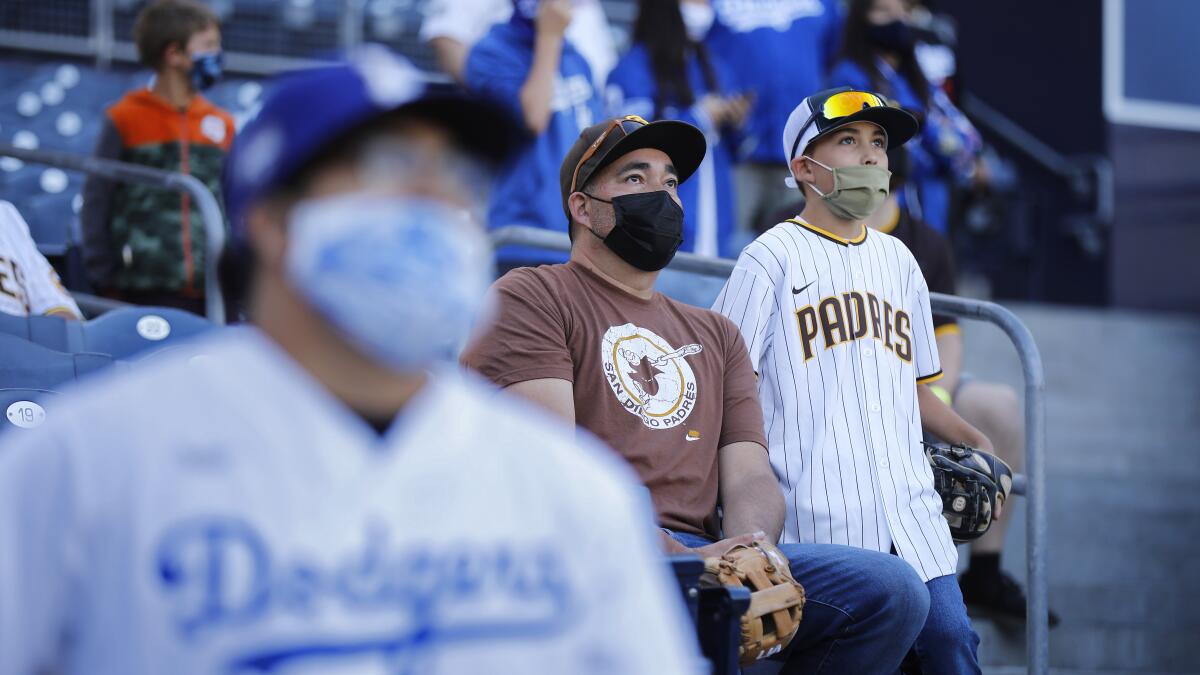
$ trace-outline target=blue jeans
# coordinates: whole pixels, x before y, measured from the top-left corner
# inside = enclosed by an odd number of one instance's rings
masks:
[[[920,663],[922,675],[982,673],[977,656],[977,650],[980,640],[970,623],[956,576],[952,574],[933,579],[926,583],[930,600],[928,617],[913,648]]]
[[[863,549],[831,544],[783,544],[778,547],[789,559],[793,575],[804,587],[807,600],[798,632],[787,649],[774,659],[784,661],[782,673],[878,674],[894,675],[928,620],[930,594],[911,565],[895,556]],[[713,542],[709,539],[685,533],[671,532],[676,541],[693,549]]]

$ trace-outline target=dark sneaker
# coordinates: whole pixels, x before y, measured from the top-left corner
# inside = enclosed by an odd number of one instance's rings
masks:
[[[969,570],[959,577],[960,587],[969,612],[974,615],[993,620],[1011,627],[1023,626],[1025,622],[1027,600],[1024,591],[1014,578],[1004,572],[997,574],[974,574]],[[1057,615],[1051,608],[1048,612],[1048,624],[1052,629],[1060,622]]]

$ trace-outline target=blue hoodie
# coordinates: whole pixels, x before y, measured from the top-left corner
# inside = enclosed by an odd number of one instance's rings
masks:
[[[708,140],[708,150],[703,164],[678,190],[685,214],[683,250],[710,255],[733,256],[737,252],[731,250],[730,234],[734,225],[734,193],[731,183],[731,145],[697,104],[683,109],[669,102],[658,112],[657,118],[682,120],[701,128]],[[608,76],[607,94],[608,116],[638,115],[649,120],[655,117],[654,103],[657,87],[651,68],[648,54],[642,45],[634,44]],[[709,93],[727,94],[725,83],[733,81],[731,75],[715,57],[712,61],[717,87],[712,92],[707,89],[699,62],[693,56],[686,66],[688,80],[696,100]]]
[[[588,63],[569,42],[564,41],[558,76],[555,81],[549,125],[541,135],[531,138],[524,150],[501,172],[492,188],[488,219],[489,229],[512,225],[522,225],[567,232],[567,221],[563,211],[559,178],[561,162],[584,128],[602,119],[602,107]],[[470,51],[465,68],[466,87],[509,107],[518,118],[524,118],[519,95],[533,62],[534,30],[529,20],[515,11],[512,21],[495,25]],[[565,261],[565,255],[527,247],[506,247],[497,251],[497,260],[503,263],[536,263]]]
[[[755,96],[744,131],[745,139],[737,153],[740,160],[785,165],[786,159],[782,146],[783,130],[791,111],[807,96],[824,88],[825,75],[837,51],[842,19],[838,0],[712,0],[717,20],[705,40],[713,55],[727,64],[734,76],[738,92],[750,92]]]

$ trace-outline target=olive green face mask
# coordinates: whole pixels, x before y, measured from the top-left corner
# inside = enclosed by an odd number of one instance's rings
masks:
[[[813,183],[808,184],[823,199],[833,214],[845,220],[854,221],[864,220],[873,213],[888,196],[891,172],[878,166],[865,165],[831,168],[805,154],[807,159],[833,173],[834,185],[830,193],[822,193]]]

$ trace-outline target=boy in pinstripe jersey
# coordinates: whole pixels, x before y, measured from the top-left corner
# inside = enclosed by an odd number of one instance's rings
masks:
[[[941,375],[925,279],[907,247],[892,237],[866,228],[863,222],[888,195],[887,146],[903,144],[919,130],[916,118],[872,93],[842,89],[821,92],[805,99],[791,114],[782,138],[792,174],[788,185],[801,185],[807,199],[805,211],[764,233],[744,250],[714,308],[738,324],[757,374],[772,465],[789,505],[781,541],[834,543],[896,553],[918,571],[930,594],[930,615],[913,648],[925,673],[978,673],[977,636],[971,628],[955,578],[957,556],[920,442],[922,426],[946,440],[991,450],[991,442],[930,392],[927,386]]]

